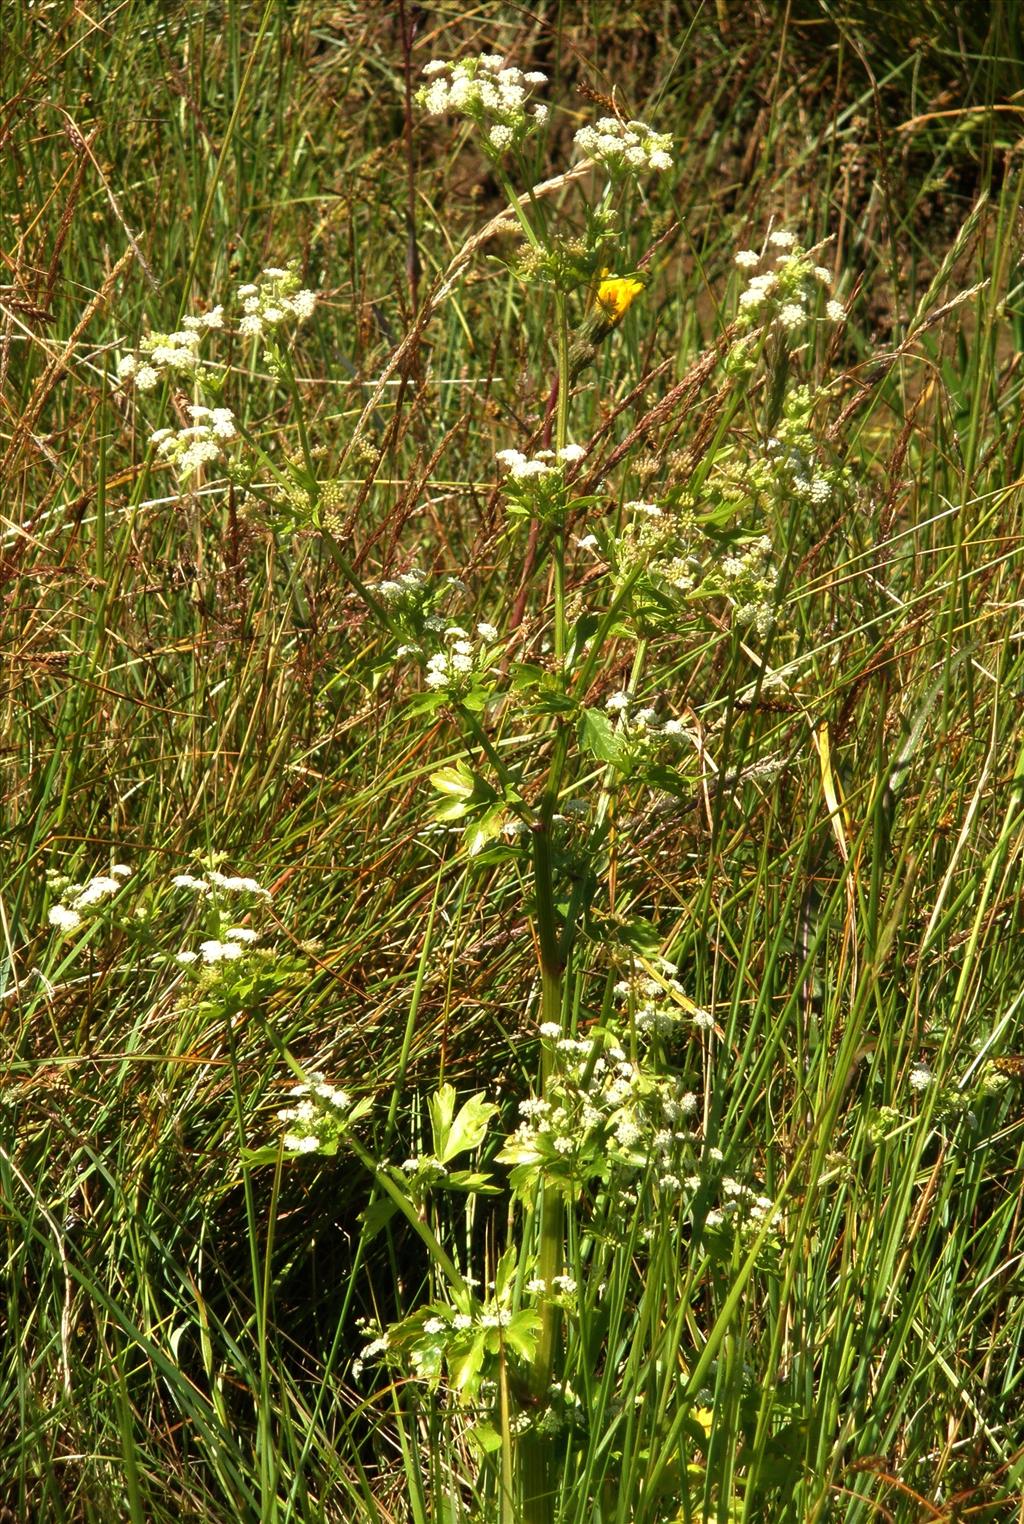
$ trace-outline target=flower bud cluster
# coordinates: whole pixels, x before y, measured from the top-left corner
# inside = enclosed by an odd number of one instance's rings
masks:
[[[285,1151],[296,1154],[336,1151],[338,1140],[348,1125],[351,1099],[346,1092],[328,1083],[322,1073],[312,1072],[307,1081],[294,1085],[288,1094],[297,1104],[277,1110],[277,1119],[288,1126],[282,1141]]]
[[[123,863],[113,866],[108,874],[96,875],[84,884],[71,882],[60,876],[53,876],[50,881],[52,886],[59,894],[58,902],[52,905],[48,913],[48,924],[61,931],[73,931],[81,925],[85,914],[95,910],[119,890],[132,873],[132,869]]]
[[[776,1208],[773,1200],[732,1177],[724,1176],[719,1183],[719,1204],[708,1211],[704,1220],[706,1228],[712,1230],[730,1227],[746,1240],[755,1237],[768,1218],[774,1217]]]
[[[554,1045],[557,1066],[550,1078],[545,1097],[520,1102],[520,1127],[507,1138],[498,1160],[513,1165],[512,1185],[523,1194],[532,1193],[538,1172],[572,1196],[592,1177],[607,1178],[611,1165],[635,1172],[651,1166],[661,1175],[679,1166],[680,1151],[692,1151],[693,1137],[684,1122],[696,1112],[696,1100],[675,1077],[661,1077],[646,1062],[630,1060],[610,1032],[589,1040],[559,1037],[556,1025],[541,1026],[541,1036]]]
[[[194,421],[192,425],[179,430],[164,428],[152,433],[150,440],[160,458],[170,462],[184,480],[203,466],[218,463],[227,458],[225,446],[237,437],[237,430],[232,410],[225,408],[211,408],[201,405],[191,405],[187,411]]]
[[[613,116],[599,119],[596,125],[582,127],[575,135],[574,142],[581,154],[601,165],[614,177],[634,176],[638,178],[650,172],[662,173],[670,169],[673,163],[671,152],[672,139],[670,134],[659,134],[641,121],[623,122]]]
[[[638,1033],[645,1036],[674,1037],[687,1027],[694,1027],[702,1031],[713,1030],[714,1018],[710,1013],[695,1006],[674,974],[674,968],[660,979],[644,974],[634,975],[617,983],[614,989],[615,997],[629,1014]]]
[[[793,234],[785,230],[777,230],[769,235],[765,251],[742,250],[734,257],[734,263],[743,271],[759,270],[750,276],[746,287],[739,297],[739,317],[741,326],[763,328],[771,324],[786,335],[796,333],[813,315],[817,299],[822,290],[829,292],[832,284],[831,272],[814,262],[813,255],[798,244]],[[830,298],[825,304],[825,317],[835,323],[845,318],[845,310],[841,303]],[[765,266],[774,254],[774,267],[757,270],[759,266]]]
[[[673,740],[685,734],[682,722],[672,717],[664,719],[651,703],[641,703],[623,689],[609,695],[605,702],[606,711],[617,717],[619,735],[629,742],[641,746],[647,746],[661,740]]]
[[[814,398],[808,387],[795,387],[787,393],[775,434],[766,440],[759,458],[747,468],[743,485],[746,495],[784,509],[790,507],[794,500],[819,508],[829,507],[837,494],[849,486],[849,474],[845,470],[825,465],[821,462],[819,444],[812,425]]]
[[[416,102],[431,116],[448,115],[467,118],[481,129],[484,150],[493,158],[498,158],[521,145],[528,135],[544,124],[548,115],[548,105],[531,102],[532,90],[546,82],[546,76],[538,71],[524,72],[514,66],[505,66],[502,56],[495,54],[481,55],[451,63],[433,59],[422,71],[429,81],[416,92]]]
[[[414,567],[406,572],[399,574],[394,578],[371,584],[369,588],[389,609],[399,615],[413,613],[422,608],[424,591],[427,583],[427,574],[420,568]]]
[[[186,317],[180,330],[170,333],[152,333],[141,340],[137,351],[126,354],[119,361],[117,367],[118,380],[123,385],[130,383],[143,392],[155,389],[162,379],[179,377],[192,380],[199,371],[202,363],[199,352],[205,330],[223,328],[223,309],[219,305],[200,317]]]
[[[505,1354],[506,1331],[511,1330],[521,1352],[524,1340],[533,1341],[539,1321],[535,1311],[514,1311],[512,1285],[490,1286],[491,1295],[478,1298],[471,1289],[479,1284],[475,1276],[465,1275],[463,1290],[452,1292],[452,1301],[433,1301],[386,1330],[369,1320],[361,1323],[363,1333],[370,1336],[352,1366],[353,1377],[359,1380],[368,1361],[382,1359],[400,1369],[410,1370],[414,1377],[435,1385],[441,1378],[446,1364],[450,1370],[462,1366],[470,1350],[476,1345],[480,1356],[476,1362],[477,1372],[461,1390],[461,1398],[488,1401],[495,1397],[495,1384],[490,1372],[497,1374],[498,1362]]]
[[[294,270],[269,267],[255,281],[241,285],[236,294],[243,311],[238,330],[243,337],[259,337],[268,332],[274,332],[290,321],[298,323],[306,321],[313,314],[317,296],[312,290],[302,287],[300,278]]]

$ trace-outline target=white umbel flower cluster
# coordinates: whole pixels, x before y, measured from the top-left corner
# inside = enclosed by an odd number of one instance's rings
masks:
[[[192,380],[201,368],[200,346],[205,330],[223,327],[223,309],[219,305],[201,317],[186,317],[180,330],[170,333],[152,333],[141,340],[137,351],[126,354],[117,363],[117,377],[122,385],[132,384],[139,391],[152,391],[163,379],[179,377]]]
[[[238,288],[236,295],[243,312],[238,329],[240,336],[257,338],[274,331],[291,322],[302,323],[312,316],[316,303],[316,295],[312,290],[302,287],[299,276],[294,270],[268,266],[255,281],[244,284]]]
[[[604,117],[592,126],[585,126],[576,132],[574,142],[580,153],[601,165],[613,176],[634,176],[638,178],[650,172],[662,173],[670,169],[673,163],[671,152],[672,135],[658,133],[641,121],[624,122],[614,117]]]
[[[238,436],[233,413],[229,409],[192,405],[187,409],[194,423],[182,430],[160,429],[151,435],[151,442],[160,458],[169,461],[184,480],[202,466],[219,463],[225,457],[225,446]]]
[[[72,931],[82,924],[85,913],[96,909],[119,890],[132,873],[132,869],[125,864],[115,864],[107,874],[96,875],[83,884],[77,883],[66,883],[61,888],[59,902],[54,904],[48,912],[48,923],[59,931]]]
[[[517,449],[505,449],[498,452],[496,458],[505,471],[504,489],[509,509],[514,514],[533,516],[552,522],[563,520],[571,496],[570,477],[577,475],[569,469],[584,459],[587,450],[579,444],[569,444],[558,450],[541,449],[530,459]]]
[[[534,458],[528,458],[521,452],[515,449],[505,449],[497,453],[496,459],[505,467],[512,481],[523,481],[548,475],[565,465],[577,463],[585,457],[586,449],[578,444],[568,444],[558,451],[540,450]]]
[[[714,1029],[714,1017],[708,1012],[695,1006],[687,996],[681,983],[670,973],[659,980],[643,973],[618,982],[614,989],[615,996],[628,1009],[637,1032],[647,1036],[668,1037],[691,1025],[702,1031]]]
[[[333,1151],[346,1122],[352,1099],[345,1091],[330,1084],[320,1072],[309,1073],[308,1080],[291,1087],[290,1096],[296,1104],[278,1110],[277,1118],[287,1126],[283,1141],[285,1151],[295,1154],[315,1153],[322,1150]]]
[[[533,90],[546,82],[546,76],[538,71],[525,72],[513,66],[506,66],[501,55],[486,53],[452,63],[432,59],[422,71],[429,81],[417,91],[416,102],[431,116],[455,116],[470,119],[482,130],[484,150],[496,158],[521,145],[527,136],[547,120],[548,106],[531,100]]]
[[[453,697],[461,697],[472,686],[474,678],[486,672],[494,656],[489,647],[497,635],[496,627],[485,623],[477,626],[477,638],[473,638],[468,631],[459,626],[450,626],[444,633],[444,645],[426,660],[425,681],[430,688]]]
[[[832,273],[823,266],[814,263],[813,254],[801,247],[793,233],[781,228],[771,233],[762,252],[746,248],[733,256],[736,267],[749,274],[748,283],[739,298],[740,319],[748,326],[774,324],[786,334],[796,333],[813,315],[817,297],[822,290],[830,292],[832,284]],[[844,321],[846,314],[843,304],[829,297],[824,308],[826,320],[833,322]],[[775,268],[767,268],[768,261],[773,258]]]
[[[175,875],[171,880],[172,887],[187,890],[198,895],[235,894],[247,894],[267,900],[271,898],[270,891],[261,886],[254,878],[235,875],[226,875],[217,870],[208,870],[200,877],[187,873]],[[252,940],[248,937],[242,936],[240,940]]]

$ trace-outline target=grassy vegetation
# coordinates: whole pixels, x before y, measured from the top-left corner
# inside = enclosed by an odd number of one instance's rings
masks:
[[[72,6],[9,7],[2,66],[2,793],[0,1518],[83,1524],[491,1521],[572,1524],[715,1520],[1011,1520],[1024,1492],[1021,1077],[1024,810],[1022,457],[1021,38],[1016,7],[713,4],[445,5]],[[425,63],[491,52],[544,75],[549,117],[513,154],[488,156],[474,127],[415,105]],[[574,132],[613,111],[673,137],[671,168],[607,186],[600,167],[572,175]],[[223,302],[225,327],[203,332],[204,367],[134,387],[118,360]],[[267,267],[293,268],[316,310],[246,339],[235,292]],[[149,440],[201,403],[231,408],[238,434],[191,475]],[[799,255],[765,239],[781,227],[830,279],[803,278],[800,321],[740,300],[753,271]],[[495,458],[574,443],[586,453],[550,475],[518,478]],[[520,1102],[563,1107],[561,1153],[517,1134]],[[295,1085],[319,1073],[348,1098],[282,1123]],[[430,687],[428,657],[466,638],[472,675]]]

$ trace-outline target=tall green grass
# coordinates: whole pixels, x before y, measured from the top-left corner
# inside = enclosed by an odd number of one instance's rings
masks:
[[[628,228],[651,282],[575,391],[572,437],[613,447],[642,431],[611,483],[620,500],[643,495],[642,455],[681,475],[751,444],[772,406],[763,387],[730,395],[719,371],[648,428],[656,403],[722,338],[740,287],[731,259],[779,218],[835,270],[849,321],[797,361],[823,389],[815,421],[852,485],[836,510],[785,509],[768,525],[784,575],[778,628],[767,650],[744,638],[718,604],[699,631],[652,634],[639,688],[666,696],[701,744],[680,793],[619,790],[601,880],[615,879],[571,998],[583,1024],[603,1012],[606,947],[647,927],[717,1031],[670,1048],[664,1065],[699,1096],[699,1136],[779,1206],[775,1244],[703,1237],[692,1216],[606,1199],[567,1250],[580,1290],[557,1355],[569,1385],[545,1451],[559,1521],[1013,1519],[1022,1493],[1019,1084],[989,1063],[1020,1051],[1022,760],[1019,45],[1012,7],[978,20],[919,5],[910,52],[877,12],[805,6],[751,13],[717,7],[317,6],[10,8],[4,67],[3,520],[2,1202],[4,1239],[0,1500],[19,1520],[499,1520],[513,1445],[482,1456],[453,1397],[371,1363],[356,1377],[361,1320],[399,1321],[438,1289],[421,1237],[398,1216],[374,1234],[383,1186],[366,1166],[431,1149],[428,1100],[443,1082],[501,1103],[508,1131],[538,1069],[538,972],[529,883],[500,861],[481,866],[431,814],[430,776],[464,755],[450,716],[412,714],[384,634],[289,502],[268,514],[217,482],[184,489],[146,448],[158,411],[115,386],[114,356],[270,265],[296,260],[321,299],[293,354],[319,475],[337,482],[338,544],[364,583],[419,566],[466,581],[468,622],[519,604],[522,655],[542,660],[549,589],[528,567],[526,527],[509,532],[493,456],[539,427],[556,366],[547,304],[507,274],[508,236],[484,244],[378,396],[376,385],[436,279],[506,199],[466,133],[404,112],[405,67],[492,47],[550,75],[551,124],[532,165],[534,182],[563,170],[573,129],[603,110],[575,91],[580,80],[676,138],[676,163]],[[277,955],[214,987],[172,959],[223,928],[169,881],[210,867],[257,878],[272,900],[237,902]],[[247,1149],[276,1148],[293,1062],[375,1103],[355,1135],[366,1155],[252,1164]],[[505,1196],[430,1199],[423,1219],[462,1268],[493,1276],[510,1213]],[[66,938],[48,926],[48,871],[84,880],[121,862],[135,870],[108,908]],[[240,418],[275,460],[301,461],[294,399],[273,375],[255,374]],[[629,680],[634,647],[612,637],[594,675],[592,706]],[[570,559],[569,599],[593,588],[584,554]],[[603,771],[593,761],[571,781],[596,793]],[[569,227],[578,206],[568,185],[553,202]],[[349,449],[368,400],[370,445]],[[505,1187],[492,1141],[479,1163]],[[762,662],[785,671],[785,686],[763,685]]]

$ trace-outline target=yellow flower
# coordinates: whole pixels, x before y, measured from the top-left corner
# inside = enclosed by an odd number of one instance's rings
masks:
[[[714,1418],[714,1414],[712,1409],[707,1407],[699,1407],[692,1410],[691,1415],[692,1419],[702,1428],[707,1436],[710,1436]]]
[[[616,323],[621,319],[636,297],[644,288],[643,282],[631,276],[613,276],[605,269],[602,274],[597,293],[597,300]]]

